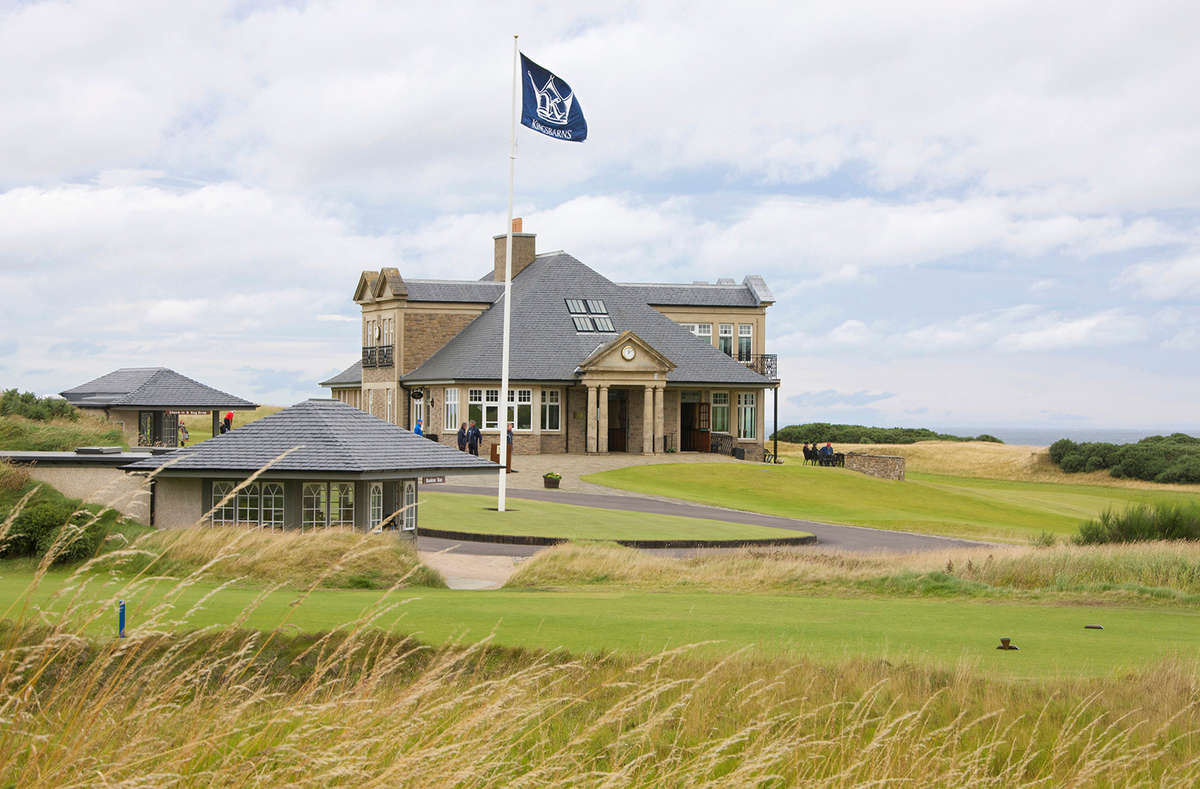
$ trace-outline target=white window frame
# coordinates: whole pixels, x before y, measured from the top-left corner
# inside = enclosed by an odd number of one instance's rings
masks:
[[[445,388],[443,397],[444,417],[442,430],[452,432],[458,430],[459,422],[458,416],[459,390],[456,388]]]
[[[427,421],[424,414],[424,400],[420,399],[410,398],[410,418],[412,429],[414,429],[418,419],[422,420],[422,429],[424,433],[428,427]]]
[[[514,432],[527,433],[533,431],[533,404],[532,389],[517,389],[508,391],[508,400],[506,413],[507,419],[504,428],[509,423],[514,424]],[[526,413],[528,420],[528,427],[520,428],[520,417],[522,410]]]
[[[355,522],[354,516],[355,504],[355,486],[353,482],[340,481],[329,483],[328,503],[329,523],[330,527],[354,528]]]
[[[755,392],[739,392],[737,396],[738,437],[745,439],[757,439],[757,397]]]
[[[236,495],[232,497],[223,505],[219,505],[221,501],[233,491],[237,483],[230,481],[213,481],[212,487],[210,508],[211,512],[210,521],[214,526],[229,526],[236,525]]]
[[[499,429],[499,388],[487,389],[469,389],[468,407],[468,415],[470,411],[470,406],[479,405],[480,417],[476,423],[481,431],[494,431]],[[492,417],[489,421],[489,411]]]
[[[394,410],[393,393],[391,389],[387,389],[386,404],[386,421],[395,425],[396,420],[394,418]]]
[[[250,483],[239,490],[234,499],[236,506],[236,525],[261,525],[261,508],[260,489],[258,483]]]
[[[285,524],[285,504],[286,500],[284,484],[280,482],[267,482],[262,484],[260,496],[261,504],[261,512],[260,525],[264,528],[277,529],[283,529]]]
[[[559,389],[545,389],[540,392],[540,431],[554,433],[561,432],[561,395]]]
[[[738,333],[737,356],[739,361],[747,362],[752,361],[754,352],[753,324],[738,324]],[[748,351],[743,354],[742,347],[742,343],[743,339],[748,340]]]
[[[402,487],[403,504],[404,508],[402,514],[402,527],[404,531],[415,531],[417,524],[417,488],[415,480],[404,480]]]
[[[314,528],[326,528],[329,524],[329,487],[327,482],[303,482],[302,491],[301,529]],[[310,506],[311,499],[310,490],[316,490],[319,507]]]
[[[706,340],[710,345],[712,344],[713,328],[713,323],[699,323],[695,325],[697,327],[695,332],[696,336]]]
[[[730,397],[728,391],[714,391],[710,393],[710,424],[712,432],[722,433],[726,434],[730,433]],[[724,428],[719,430],[717,426],[718,422],[717,415],[719,411],[724,413]]]
[[[383,482],[370,482],[368,496],[369,500],[369,512],[368,525],[369,529],[373,531],[380,528],[383,519],[384,497]]]
[[[734,332],[734,323],[720,323],[718,329],[718,348],[731,357],[735,355]],[[723,344],[727,344],[727,348],[720,347]]]

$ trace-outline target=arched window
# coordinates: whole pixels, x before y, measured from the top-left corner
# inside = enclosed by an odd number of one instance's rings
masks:
[[[264,483],[261,492],[261,527],[281,530],[284,526],[284,489],[281,483]]]
[[[403,529],[407,531],[411,531],[416,529],[417,519],[417,493],[416,482],[412,480],[406,480],[404,483],[404,510],[402,515]]]
[[[302,528],[325,528],[328,524],[328,483],[304,483],[302,490]]]
[[[222,500],[231,493],[236,484],[229,481],[215,481],[212,486],[211,507],[212,511],[211,520],[214,525],[234,525],[236,521],[236,498],[231,498],[222,505]]]
[[[236,515],[238,525],[249,526],[258,526],[260,522],[260,503],[258,483],[252,483],[239,490],[236,496]]]
[[[371,482],[369,490],[369,529],[374,530],[378,528],[383,519],[383,512],[384,502],[383,491],[383,484],[379,482]]]
[[[354,484],[350,482],[336,482],[330,484],[330,501],[329,505],[330,525],[349,528],[354,528]]]

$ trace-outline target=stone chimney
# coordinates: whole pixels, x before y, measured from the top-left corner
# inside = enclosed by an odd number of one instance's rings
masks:
[[[522,232],[522,218],[514,218],[512,230],[512,276],[514,280],[523,269],[533,262],[536,253],[535,244],[536,234]],[[505,276],[505,264],[507,235],[496,235],[494,239],[494,281],[503,283]]]

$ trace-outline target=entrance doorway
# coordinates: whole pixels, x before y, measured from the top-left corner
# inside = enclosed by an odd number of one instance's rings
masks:
[[[610,389],[608,395],[608,452],[628,452],[628,390],[622,389]]]
[[[710,422],[710,403],[699,402],[700,392],[682,392],[681,396],[680,413],[681,435],[681,451],[709,452],[711,445]]]

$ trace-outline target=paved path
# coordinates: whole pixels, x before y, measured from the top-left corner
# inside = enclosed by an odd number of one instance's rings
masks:
[[[558,490],[509,488],[509,498],[521,498],[599,508],[708,519],[765,526],[813,533],[818,539],[820,547],[859,552],[893,552],[898,553],[953,548],[976,547],[985,543],[958,539],[863,527],[829,524],[742,511],[680,501],[618,494],[583,493]],[[456,552],[484,555],[528,556],[540,549],[532,546],[517,546],[492,543],[444,540],[421,537],[420,550],[443,550],[453,545]],[[429,492],[458,493],[495,496],[494,491],[476,486],[440,485],[426,488]]]

